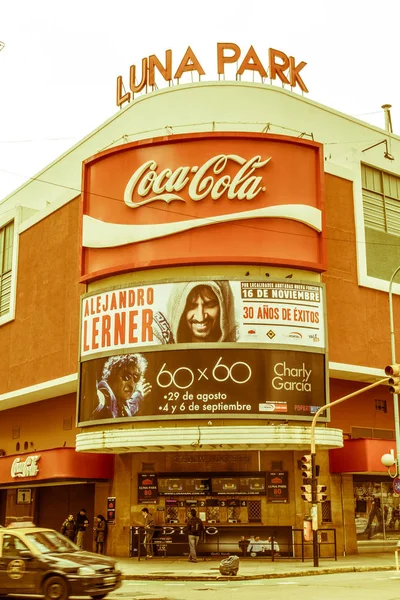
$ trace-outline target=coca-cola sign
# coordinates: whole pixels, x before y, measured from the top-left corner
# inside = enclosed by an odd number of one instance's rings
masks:
[[[156,161],[150,160],[139,167],[131,177],[125,190],[124,199],[125,203],[132,208],[138,208],[143,205],[157,200],[163,200],[167,202],[174,200],[180,200],[185,201],[183,196],[174,192],[180,192],[186,188],[189,198],[194,201],[204,200],[209,194],[212,200],[218,200],[225,192],[229,200],[252,200],[262,191],[267,190],[262,185],[262,177],[252,175],[256,170],[264,166],[270,161],[271,157],[262,160],[261,156],[256,156],[248,159],[235,155],[216,155],[201,165],[185,166],[180,166],[174,170],[167,168],[160,170]],[[229,160],[241,166],[233,177],[224,173]],[[151,196],[140,202],[134,202],[135,193],[141,197]]]
[[[140,268],[181,264],[239,263],[244,262],[287,264],[320,270],[325,260],[322,234],[324,225],[321,182],[322,178],[321,146],[308,140],[263,134],[219,134],[180,135],[128,144],[102,153],[84,163],[82,227],[82,279],[132,268]]]
[[[11,477],[16,478],[35,477],[39,472],[38,462],[40,458],[40,455],[32,455],[23,460],[16,458],[13,462],[11,468]]]

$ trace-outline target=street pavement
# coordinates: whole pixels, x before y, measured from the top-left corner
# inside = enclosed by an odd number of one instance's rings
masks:
[[[172,557],[144,559],[117,557],[118,565],[122,571],[125,580],[161,580],[182,581],[249,580],[303,576],[336,573],[371,571],[396,571],[395,551],[391,552],[369,554],[365,553],[332,559],[320,559],[318,568],[313,566],[313,559],[307,559],[302,563],[301,559],[277,558],[273,561],[267,558],[263,559],[246,558],[240,560],[238,576],[227,577],[220,574],[219,569],[220,558],[207,557],[206,559],[199,558],[197,563],[189,563],[186,557]]]

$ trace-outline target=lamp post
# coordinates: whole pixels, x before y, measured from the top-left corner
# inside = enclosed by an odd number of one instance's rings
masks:
[[[393,393],[394,407],[395,432],[396,450],[396,459],[392,460],[395,467],[395,473],[392,475],[388,466],[389,475],[394,478],[399,474],[400,460],[400,435],[399,412],[398,393]],[[395,269],[392,275],[389,284],[389,307],[390,329],[391,355],[392,366],[396,364],[395,334],[394,329],[393,301],[392,294],[392,287],[395,277],[400,270],[400,266]]]
[[[311,499],[312,503],[311,514],[312,518],[313,540],[313,562],[314,566],[319,567],[318,536],[318,520],[317,516],[318,494],[318,480],[316,476],[316,457],[315,434],[315,429],[317,420],[321,413],[330,407],[338,404],[353,397],[387,382],[389,378],[385,378],[377,381],[372,384],[338,399],[323,406],[318,409],[313,418],[310,430],[311,446],[311,454],[312,476],[311,490],[312,494]]]

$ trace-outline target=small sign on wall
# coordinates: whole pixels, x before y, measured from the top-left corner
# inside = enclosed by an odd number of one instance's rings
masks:
[[[115,523],[116,501],[116,497],[108,497],[107,500],[107,521],[110,525]]]
[[[30,504],[32,501],[32,489],[30,488],[18,488],[17,491],[16,503],[19,504]]]
[[[284,471],[280,472],[267,472],[267,503],[288,503],[288,472]]]

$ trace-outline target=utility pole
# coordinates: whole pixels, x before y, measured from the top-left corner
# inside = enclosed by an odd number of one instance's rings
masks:
[[[374,388],[380,385],[388,383],[388,377],[377,381],[372,384],[329,403],[319,408],[315,414],[310,428],[311,448],[311,501],[312,505],[311,510],[313,537],[313,562],[314,566],[319,567],[318,533],[318,515],[319,489],[316,471],[316,456],[315,433],[316,422],[321,413],[322,413],[329,407],[336,405],[364,392]]]
[[[312,499],[311,516],[312,520],[313,542],[313,562],[314,566],[319,567],[319,559],[318,536],[318,510],[317,503],[318,505],[317,492],[317,482],[316,465],[316,461],[315,444],[314,446],[314,452],[311,448],[311,454],[312,476],[311,482],[312,490]]]

